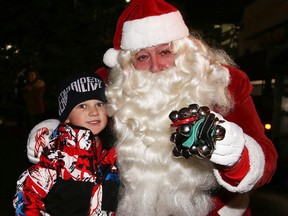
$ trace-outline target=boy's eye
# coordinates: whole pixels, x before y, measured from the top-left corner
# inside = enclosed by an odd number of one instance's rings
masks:
[[[79,104],[78,107],[79,108],[83,109],[87,107],[86,106],[85,104]]]
[[[97,103],[95,106],[98,107],[102,107],[106,104],[102,102]]]

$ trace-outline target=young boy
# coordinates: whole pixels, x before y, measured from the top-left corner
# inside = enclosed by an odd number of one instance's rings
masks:
[[[102,79],[96,74],[80,74],[69,78],[66,82],[61,85],[58,98],[59,112],[59,119],[60,123],[50,139],[50,144],[44,148],[38,163],[32,166],[22,174],[17,182],[17,191],[13,201],[13,205],[16,210],[16,215],[27,215],[31,216],[42,215],[76,216],[99,215],[115,215],[119,182],[116,164],[116,157],[114,147],[109,148],[106,143],[101,143],[100,134],[107,129],[108,117],[106,113],[106,108],[105,85]]]

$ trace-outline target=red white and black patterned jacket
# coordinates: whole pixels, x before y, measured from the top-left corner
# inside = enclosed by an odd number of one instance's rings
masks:
[[[28,169],[24,171],[17,182],[17,190],[13,202],[14,207],[16,210],[15,215],[27,215],[31,216],[48,215],[70,216],[91,215],[95,216],[114,215],[116,210],[118,189],[119,184],[118,171],[116,165],[116,156],[114,147],[108,150],[103,149],[101,140],[96,140],[91,131],[86,129],[65,124],[61,124],[57,129],[57,132],[52,145],[46,147],[43,151],[39,162]]]

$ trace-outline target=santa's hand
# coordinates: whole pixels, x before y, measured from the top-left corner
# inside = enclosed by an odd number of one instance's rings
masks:
[[[182,108],[178,111],[172,111],[169,116],[169,117],[173,123],[171,126],[176,127],[176,131],[171,135],[171,141],[175,143],[176,145],[173,150],[173,155],[176,157],[181,157],[188,158],[194,155],[202,159],[211,157],[211,155],[215,148],[215,144],[216,140],[222,140],[225,134],[225,129],[217,124],[221,121],[213,114],[215,113],[211,113],[209,108],[205,106],[200,107],[196,104],[192,104],[187,107]]]
[[[222,116],[216,113],[215,115],[221,120],[223,120],[219,125],[221,125],[226,131],[224,139],[217,141],[216,140],[215,149],[211,156],[210,161],[216,164],[222,165],[225,166],[230,167],[236,164],[240,158],[243,151],[244,147],[245,140],[243,131],[241,127],[240,127],[236,124],[235,123],[224,120],[223,118]]]
[[[44,147],[49,145],[49,143],[51,140],[51,136],[60,123],[59,120],[53,119],[49,119],[41,122],[35,126],[34,127],[29,134],[27,142],[27,154],[29,161],[33,163],[37,163],[39,160],[41,153],[42,152]]]

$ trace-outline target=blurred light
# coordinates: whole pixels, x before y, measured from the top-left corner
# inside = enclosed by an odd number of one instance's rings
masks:
[[[7,46],[6,44],[6,50],[8,50],[12,48],[12,45],[8,44]]]
[[[126,2],[127,3],[128,3],[132,0],[125,0]]]
[[[288,112],[288,98],[284,96],[282,96],[281,107],[282,110],[286,112]]]
[[[267,124],[269,123],[265,124],[265,126],[264,126],[266,130],[270,130],[272,126],[270,125],[272,124]]]
[[[253,80],[255,81],[250,81],[252,85],[264,85],[265,84],[265,80]],[[271,79],[271,84],[275,84],[275,79]]]

